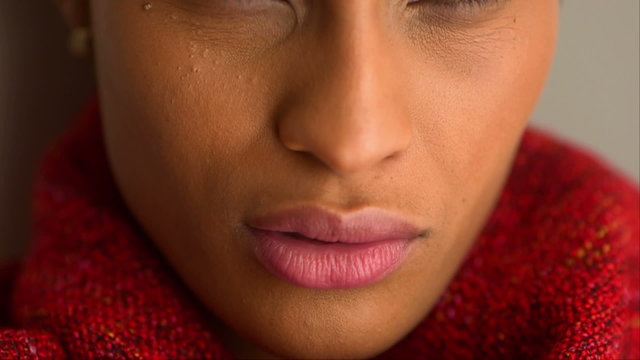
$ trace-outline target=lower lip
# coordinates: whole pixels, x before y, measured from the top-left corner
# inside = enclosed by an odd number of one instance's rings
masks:
[[[398,267],[406,257],[408,251],[409,239],[388,240],[365,243],[352,244],[342,243],[326,243],[318,241],[294,238],[281,232],[251,229],[256,241],[256,255],[259,261],[272,273],[283,280],[298,286],[319,289],[340,289],[362,287],[379,281]]]

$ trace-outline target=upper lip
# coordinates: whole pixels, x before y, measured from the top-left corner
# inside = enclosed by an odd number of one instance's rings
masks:
[[[359,211],[345,214],[341,214],[325,210],[321,208],[312,206],[305,206],[259,216],[252,219],[246,224],[254,230],[286,233],[292,236],[331,243],[364,243],[380,241],[405,239],[410,240],[417,237],[425,236],[428,232],[395,214],[373,208],[369,208]]]

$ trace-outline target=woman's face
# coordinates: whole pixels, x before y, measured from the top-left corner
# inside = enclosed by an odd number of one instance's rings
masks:
[[[453,276],[490,213],[508,173],[512,157],[547,74],[554,47],[558,0],[117,0],[91,0],[90,5],[99,88],[108,153],[118,183],[132,212],[192,291],[223,324],[220,329],[236,355],[274,354],[286,357],[347,358],[374,356],[400,340],[428,313]],[[277,213],[298,214],[302,209],[321,209],[332,213],[338,223],[366,214],[385,213],[410,224],[418,236],[408,236],[393,271],[362,284],[314,283],[306,273],[306,282],[284,277],[264,263],[254,221]]]

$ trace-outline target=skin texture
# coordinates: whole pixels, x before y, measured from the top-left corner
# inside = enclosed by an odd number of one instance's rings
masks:
[[[558,0],[500,0],[455,8],[434,0],[408,3],[401,0],[149,0],[56,0],[71,26],[90,24],[108,154],[117,182],[134,215],[188,286],[218,320],[219,330],[235,354],[242,357],[337,358],[366,358],[384,351],[405,336],[430,310],[454,274],[491,211],[510,168],[512,157],[547,76],[555,43]],[[355,289],[317,290],[294,286],[273,276],[256,261],[244,223],[252,216],[298,205],[317,205],[343,214],[370,207],[391,211],[430,231],[430,237],[415,239],[405,263],[379,283]]]

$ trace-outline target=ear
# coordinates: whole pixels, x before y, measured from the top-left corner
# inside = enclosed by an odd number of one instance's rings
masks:
[[[71,28],[80,27],[89,27],[90,22],[89,3],[90,0],[54,0],[55,5],[56,4],[67,23]]]

